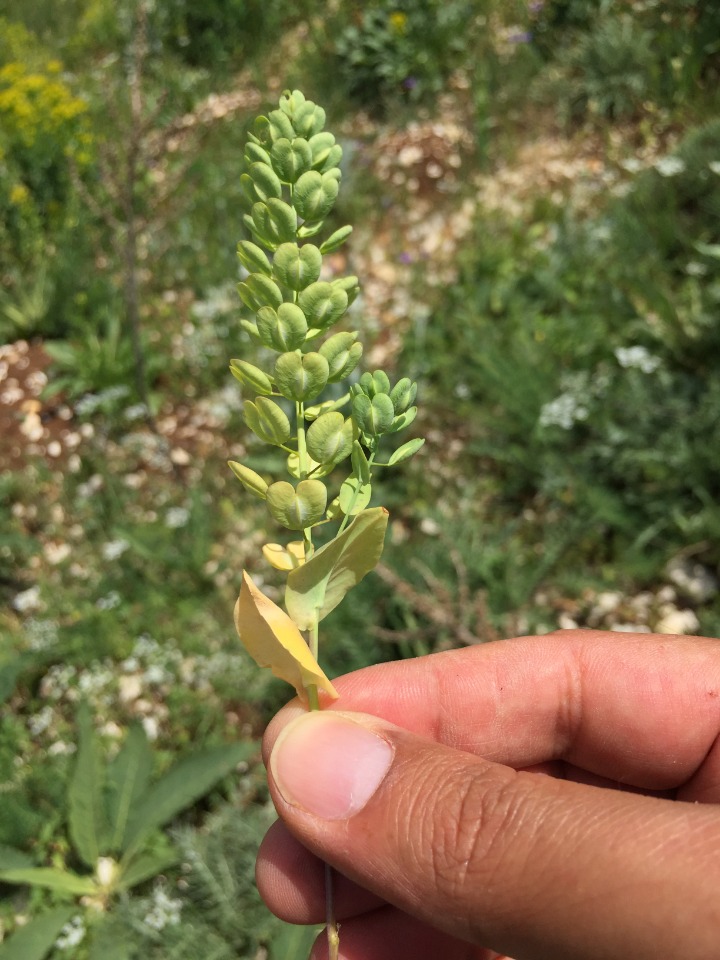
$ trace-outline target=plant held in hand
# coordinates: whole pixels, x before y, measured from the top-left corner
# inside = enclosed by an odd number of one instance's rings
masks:
[[[400,464],[419,450],[425,440],[417,437],[392,450],[387,459],[380,459],[383,440],[409,427],[416,415],[416,385],[406,377],[393,384],[383,370],[355,375],[363,350],[356,331],[334,331],[360,290],[357,276],[323,280],[323,256],[338,249],[352,232],[350,225],[339,228],[317,246],[311,239],[320,233],[339,193],[341,147],[324,128],[325,111],[297,91],[283,93],[278,109],[256,119],[245,150],[246,172],[240,177],[248,208],[244,220],[253,239],[238,243],[238,256],[248,275],[238,288],[246,312],[241,325],[255,342],[277,356],[267,370],[239,358],[231,361],[231,371],[253,398],[244,400],[244,420],[259,439],[286,452],[288,478],[270,482],[242,463],[230,462],[231,469],[251,494],[265,501],[272,519],[298,537],[285,544],[267,543],[262,552],[271,566],[288,573],[285,600],[286,612],[261,593],[245,571],[234,618],[241,640],[256,661],[293,685],[310,709],[319,709],[319,689],[332,699],[338,695],[317,661],[319,624],[342,600],[346,593],[376,566],[382,551],[389,514],[383,507],[369,507],[375,470]],[[321,527],[337,523],[334,537],[316,550],[314,534]],[[330,956],[337,956],[337,929],[329,915]],[[336,468],[345,475],[332,485]]]

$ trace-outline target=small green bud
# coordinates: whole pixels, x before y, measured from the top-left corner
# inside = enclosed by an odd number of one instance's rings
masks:
[[[230,468],[246,489],[260,499],[265,500],[267,496],[268,484],[261,476],[251,469],[235,461],[227,461]]]
[[[275,402],[264,396],[259,396],[254,402],[246,401],[243,410],[243,418],[248,427],[262,440],[273,445],[282,445],[290,438],[291,430],[289,421],[285,413]]]
[[[404,412],[410,407],[414,400],[417,392],[417,385],[408,378],[403,378],[390,390],[390,397],[393,402],[396,415]]]
[[[270,395],[273,391],[273,383],[272,378],[259,368],[245,361],[238,359],[232,359],[230,365],[231,374],[244,385],[262,395]]]

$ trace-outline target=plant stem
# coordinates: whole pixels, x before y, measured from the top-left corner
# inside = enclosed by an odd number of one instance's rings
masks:
[[[361,486],[363,486],[359,477],[358,478],[358,485],[350,501],[347,512],[338,530],[338,536],[343,532],[351,518],[352,512],[359,495]],[[373,451],[368,458],[369,483],[372,478],[372,474],[371,471],[376,453],[376,451]]]
[[[339,942],[339,930],[334,911],[334,885],[332,867],[325,862],[325,893],[326,915],[326,930],[328,946],[328,960],[338,960]],[[320,710],[317,686],[313,684],[306,686],[310,711]],[[317,656],[317,647],[318,627],[315,623],[311,637],[311,650],[313,640],[315,646],[314,655]]]

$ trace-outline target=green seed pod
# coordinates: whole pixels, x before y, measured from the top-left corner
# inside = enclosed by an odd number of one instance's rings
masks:
[[[273,391],[273,383],[272,378],[259,368],[245,361],[238,359],[232,359],[230,365],[231,374],[244,385],[261,395],[270,395]]]
[[[319,348],[319,352],[328,360],[330,373],[328,382],[338,382],[346,378],[356,367],[362,354],[363,348],[361,343],[356,342],[358,334],[357,332],[342,332],[332,336]]]
[[[298,303],[305,314],[309,325],[323,331],[337,322],[346,310],[348,302],[347,294],[343,290],[333,287],[329,282],[319,281],[310,285],[299,294]]]
[[[333,252],[341,247],[344,242],[346,241],[353,229],[351,225],[346,225],[333,232],[329,238],[320,245],[320,250],[323,255],[329,253]]]
[[[293,203],[298,215],[305,221],[315,222],[322,219],[331,211],[339,189],[338,182],[334,177],[311,170],[302,175],[295,185],[293,196]]]
[[[300,247],[295,243],[286,243],[277,248],[273,260],[273,272],[278,281],[290,289],[297,292],[304,289],[318,280],[322,266],[322,255],[317,247],[311,244],[305,244]]]
[[[252,180],[258,201],[265,201],[271,198],[281,199],[282,195],[282,185],[280,179],[271,166],[264,163],[257,162],[250,165],[248,169],[248,174]]]
[[[239,242],[237,248],[238,257],[241,263],[249,273],[253,273],[257,272],[270,276],[272,272],[272,267],[269,260],[263,250],[255,244],[249,241],[245,240]]]
[[[324,109],[318,106],[311,101],[307,101],[296,109],[291,116],[291,121],[295,130],[299,136],[308,138],[318,134],[323,129],[326,118],[326,114]]]
[[[270,154],[260,145],[251,141],[246,144],[244,155],[247,165],[258,162],[271,166]]]
[[[354,398],[352,404],[352,415],[360,430],[368,436],[378,436],[389,431],[393,423],[394,413],[392,402],[387,394],[382,393],[375,395],[372,399],[362,394]]]
[[[297,352],[289,352],[281,355],[278,359],[275,366],[275,381],[276,387],[282,395],[288,399],[296,401],[308,401],[317,397],[327,384],[329,369],[327,360],[318,353],[301,354]]]
[[[308,141],[302,138],[295,138],[291,140],[282,138],[274,142],[271,151],[271,160],[273,169],[281,181],[290,184],[294,184],[302,174],[310,170],[312,163],[312,154]]]
[[[403,378],[390,390],[390,397],[393,402],[394,409],[396,415],[405,412],[412,404],[415,398],[417,391],[417,385],[408,378]]]
[[[332,133],[325,131],[312,136],[308,141],[311,150],[312,158],[312,167],[319,170],[327,161],[331,151],[335,144],[335,138]]]
[[[282,293],[275,282],[263,274],[256,273],[251,275],[243,282],[239,283],[237,288],[242,301],[250,310],[255,311],[266,305],[277,307],[283,302]]]
[[[271,515],[284,526],[292,530],[301,530],[311,526],[323,519],[327,504],[327,489],[320,480],[310,479],[299,481],[296,490],[288,481],[279,481],[269,486],[267,493],[267,502]]]
[[[227,461],[230,468],[246,489],[260,499],[265,500],[267,496],[268,484],[261,476],[251,469],[235,461]]]
[[[393,466],[406,460],[413,456],[425,443],[424,438],[414,438],[401,446],[393,452],[388,461],[388,466]]]
[[[307,451],[314,460],[322,464],[337,464],[350,455],[353,443],[351,419],[346,421],[342,414],[338,412],[329,412],[321,415],[309,426],[306,437]]]
[[[308,328],[306,319],[301,309],[297,305],[290,303],[282,303],[276,310],[270,307],[264,307],[257,311],[257,325],[258,333],[263,345],[280,352],[297,350],[305,341]]]
[[[275,110],[270,113],[268,117],[269,131],[270,138],[273,143],[280,139],[284,138],[290,140],[294,138],[295,132],[289,117],[285,113],[280,110]]]
[[[283,444],[290,438],[291,430],[289,421],[285,413],[275,402],[264,396],[258,396],[255,402],[245,402],[243,410],[244,420],[248,427],[264,442],[279,446]]]
[[[388,432],[394,433],[404,429],[412,423],[416,417],[417,413],[417,406],[412,406],[407,410],[395,417]]]
[[[272,250],[282,243],[295,240],[297,229],[297,217],[293,207],[281,200],[271,197],[267,202],[259,202],[253,205],[251,214],[250,227],[257,235],[262,242]]]
[[[390,394],[391,387],[389,378],[385,372],[381,370],[373,372],[372,376],[374,387],[374,394]]]

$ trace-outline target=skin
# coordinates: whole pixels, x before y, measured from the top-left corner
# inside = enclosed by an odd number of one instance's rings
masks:
[[[516,639],[363,669],[334,681],[341,698],[325,708],[377,734],[389,747],[393,763],[366,806],[345,819],[325,819],[284,798],[276,781],[283,762],[273,748],[308,719],[297,700],[285,707],[271,722],[263,742],[271,792],[280,817],[263,842],[257,862],[257,885],[270,910],[291,923],[319,923],[325,919],[323,860],[334,866],[341,960],[609,960],[718,960],[720,943],[720,640],[590,631],[563,631],[551,635]],[[326,959],[325,940],[318,938],[311,960]]]

